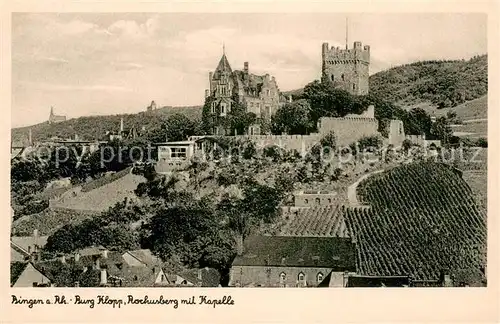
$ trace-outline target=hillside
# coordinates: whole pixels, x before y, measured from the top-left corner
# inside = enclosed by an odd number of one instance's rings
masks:
[[[124,127],[128,129],[135,127],[139,133],[144,125],[146,130],[158,127],[170,116],[178,113],[184,115],[192,120],[201,119],[202,106],[190,106],[188,107],[166,107],[160,108],[152,112],[142,112],[135,114],[112,115],[83,117],[71,119],[61,123],[53,124],[43,123],[27,127],[15,128],[11,130],[12,141],[26,141],[28,137],[29,128],[32,128],[32,135],[35,140],[42,140],[57,136],[63,138],[72,138],[77,134],[82,139],[89,140],[100,139],[108,131],[118,131],[120,126],[120,121],[122,117],[124,121]]]
[[[418,280],[437,280],[441,271],[449,269],[458,282],[465,281],[480,284],[484,277],[483,271],[486,264],[486,213],[481,211],[469,186],[453,169],[441,164],[430,162],[421,162],[401,166],[371,177],[361,183],[358,189],[358,197],[372,208],[352,208],[347,210],[346,219],[349,231],[354,234],[359,246],[358,266],[361,273],[368,275],[400,275],[411,274]]]
[[[396,103],[402,106],[409,106],[427,102],[434,106],[453,107],[463,103],[486,95],[488,90],[488,72],[487,55],[481,55],[468,60],[428,61],[422,61],[395,67],[372,75],[369,79],[370,93],[384,100]]]

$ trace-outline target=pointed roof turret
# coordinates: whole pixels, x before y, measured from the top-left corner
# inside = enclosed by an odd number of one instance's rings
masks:
[[[217,78],[222,72],[229,73],[229,74],[232,73],[232,70],[229,63],[225,53],[225,45],[223,45],[223,54],[219,62],[214,74]]]

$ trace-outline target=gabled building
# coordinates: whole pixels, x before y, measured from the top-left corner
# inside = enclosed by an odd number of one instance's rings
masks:
[[[52,283],[50,279],[39,269],[31,262],[11,262],[10,268],[11,272],[11,287],[51,287]]]
[[[317,287],[329,275],[328,287],[346,287],[346,274],[356,273],[356,256],[355,247],[350,238],[330,237],[294,237],[272,236],[254,236],[245,240],[243,253],[237,256],[233,262],[230,272],[230,286],[245,287]]]
[[[209,72],[209,89],[205,89],[205,97],[211,100],[211,115],[216,121],[218,117],[226,117],[234,108],[236,104],[240,104],[244,107],[246,112],[254,113],[256,117],[262,121],[269,122],[271,117],[281,105],[288,100],[281,94],[278,86],[275,77],[268,74],[262,75],[257,75],[250,73],[248,61],[244,63],[243,70],[232,70],[224,51],[214,72]],[[257,135],[262,133],[261,124],[257,123],[250,126],[246,133],[252,135]],[[221,125],[216,125],[213,130],[213,134],[218,135],[232,135]]]

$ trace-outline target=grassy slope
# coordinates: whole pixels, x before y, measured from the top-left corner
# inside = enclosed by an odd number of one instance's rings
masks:
[[[441,164],[422,162],[398,167],[384,173],[372,176],[362,183],[358,189],[358,195],[367,203],[372,206],[371,210],[349,210],[347,217],[349,231],[355,235],[359,244],[358,266],[361,273],[379,275],[399,275],[412,274],[416,279],[423,280],[437,279],[441,270],[449,269],[459,281],[465,281],[477,284],[483,279],[480,269],[486,263],[486,215],[478,205],[469,186],[460,176]]]

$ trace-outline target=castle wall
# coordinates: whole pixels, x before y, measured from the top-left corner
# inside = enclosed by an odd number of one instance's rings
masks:
[[[337,142],[336,141],[337,146],[347,146],[367,136],[376,136],[380,135],[378,131],[378,120],[371,118],[362,118],[348,117],[340,118],[324,117],[320,119],[318,130],[322,137],[333,131],[335,134]]]
[[[319,134],[313,134],[309,135],[239,135],[235,137],[243,139],[248,139],[252,141],[256,144],[257,149],[264,149],[265,147],[276,146],[280,147],[287,150],[296,150],[300,153],[306,153],[312,146],[318,142],[321,138]]]

